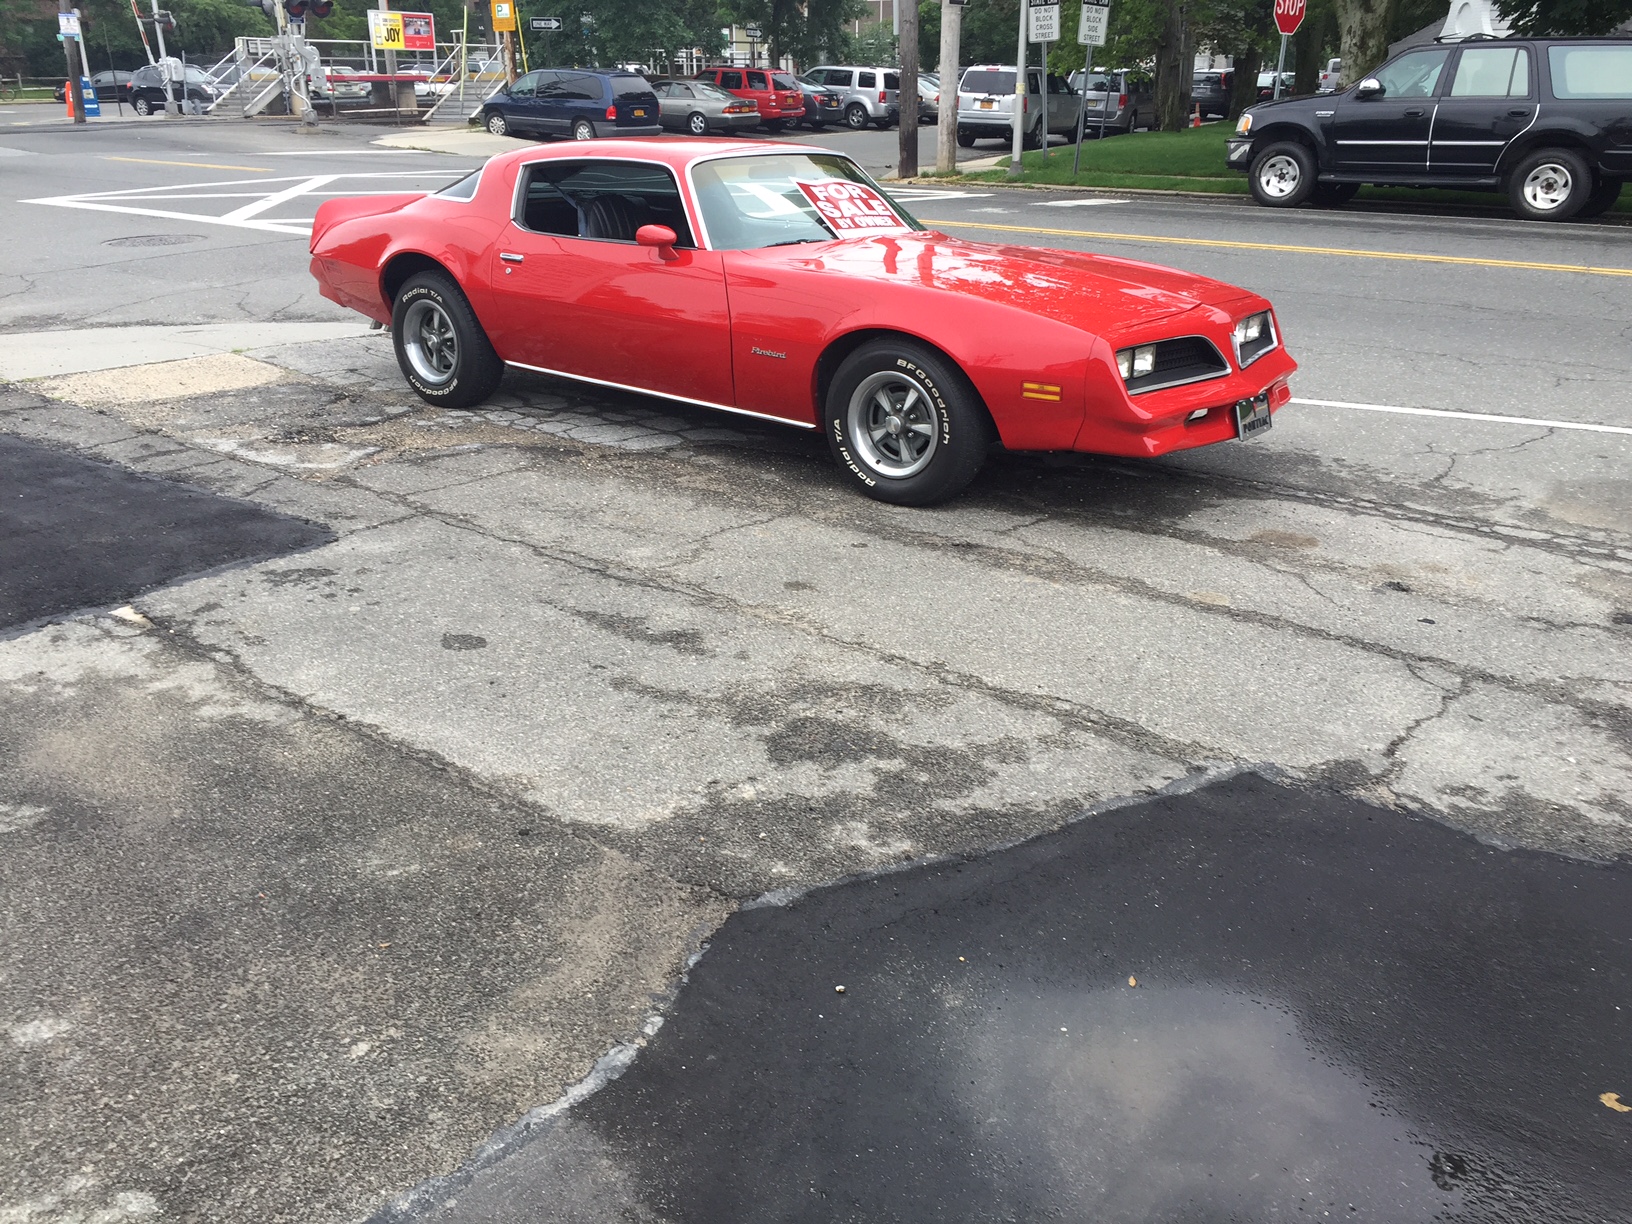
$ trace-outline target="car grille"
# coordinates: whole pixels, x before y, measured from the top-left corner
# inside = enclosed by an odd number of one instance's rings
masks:
[[[1148,374],[1129,379],[1127,385],[1129,392],[1135,394],[1227,375],[1230,370],[1228,363],[1213,343],[1202,336],[1187,336],[1157,342],[1153,370]]]

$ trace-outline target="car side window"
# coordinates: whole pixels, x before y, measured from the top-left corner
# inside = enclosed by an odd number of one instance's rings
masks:
[[[1427,98],[1433,96],[1450,52],[1448,47],[1409,52],[1372,74],[1383,87],[1385,98]]]
[[[739,90],[743,88],[743,74],[739,71],[721,71],[719,83],[722,87],[728,90]]]
[[[746,75],[748,89],[753,90],[763,91],[767,89],[766,78],[764,72],[749,71]]]
[[[1547,48],[1553,95],[1560,99],[1632,99],[1632,45],[1570,45],[1566,44]]]
[[[1517,47],[1465,48],[1458,62],[1449,92],[1449,97],[1491,98],[1528,97],[1530,92],[1530,59],[1527,49]]]
[[[1069,94],[1074,92],[1067,81],[1057,75],[1050,74],[1048,80],[1049,92],[1057,94]]]
[[[588,73],[563,74],[568,99],[599,102],[604,95],[602,78]]]
[[[526,180],[518,222],[524,229],[557,236],[634,243],[637,229],[652,224],[669,226],[677,235],[677,247],[690,248],[695,245],[676,179],[668,168],[648,163],[609,159],[575,161],[555,160],[535,163],[525,168]]]
[[[1027,75],[1027,89],[1030,94],[1040,96],[1043,91],[1041,74],[1035,71],[1029,71]]]
[[[512,98],[532,98],[535,94],[542,72],[534,72],[523,76],[510,87],[509,94]]]
[[[863,89],[871,89],[876,88],[876,73],[864,71],[857,74],[857,87]]]

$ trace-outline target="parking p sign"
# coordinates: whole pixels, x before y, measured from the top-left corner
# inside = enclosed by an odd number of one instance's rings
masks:
[[[1274,17],[1279,32],[1284,36],[1291,36],[1297,31],[1305,15],[1307,7],[1307,0],[1275,0]]]

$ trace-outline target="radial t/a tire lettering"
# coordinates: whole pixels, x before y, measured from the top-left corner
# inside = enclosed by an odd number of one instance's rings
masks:
[[[869,341],[847,357],[833,376],[824,404],[824,425],[833,455],[843,473],[871,498],[900,505],[925,506],[945,501],[965,489],[978,473],[995,435],[988,414],[972,384],[956,365],[934,350],[904,337]]]
[[[465,297],[452,278],[441,272],[420,272],[409,278],[398,293],[393,306],[392,336],[399,367],[410,387],[426,402],[456,409],[474,407],[490,397],[502,378],[504,367]]]

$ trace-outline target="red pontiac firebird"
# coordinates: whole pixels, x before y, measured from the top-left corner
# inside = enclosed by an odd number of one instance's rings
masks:
[[[319,207],[311,236],[312,270],[325,296],[391,327],[402,374],[423,400],[455,408],[475,407],[493,392],[510,366],[824,431],[842,471],[874,498],[916,506],[945,500],[970,483],[994,440],[1010,449],[1148,456],[1259,434],[1288,399],[1292,371],[1269,301],[1244,289],[1154,265],[1100,255],[973,242],[923,228],[844,155],[791,144],[631,139],[520,148],[435,194],[334,199]]]

